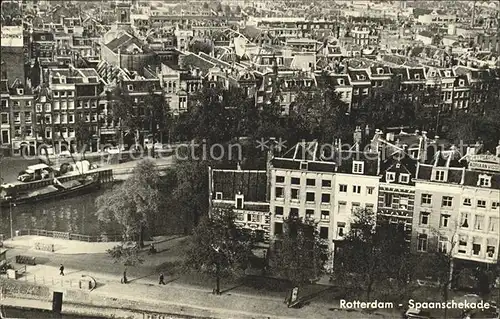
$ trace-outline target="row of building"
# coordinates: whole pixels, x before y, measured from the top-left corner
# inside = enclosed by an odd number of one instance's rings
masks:
[[[340,149],[340,141],[331,145],[321,145],[316,142],[301,142],[281,156],[270,151],[267,168],[260,170],[209,168],[210,209],[228,207],[234,209],[237,215],[237,224],[255,235],[257,241],[271,243],[283,233],[283,221],[290,217],[299,217],[317,223],[319,234],[334,256],[334,252],[342,245],[343,238],[349,231],[356,210],[365,209],[376,212],[378,220],[385,220],[391,223],[404,225],[413,252],[423,253],[432,251],[451,252],[456,259],[466,263],[493,264],[497,263],[500,246],[500,142],[494,155],[482,149],[479,143],[462,151],[453,146],[447,149],[440,145],[443,141],[427,137],[426,132],[406,133],[402,131],[385,135],[378,129],[370,140],[369,131],[363,132],[358,127],[354,135],[355,145],[349,149]],[[365,140],[369,147],[362,147]]]

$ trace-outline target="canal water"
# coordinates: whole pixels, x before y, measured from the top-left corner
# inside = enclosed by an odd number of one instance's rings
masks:
[[[13,226],[13,231],[24,229],[38,229],[58,231],[86,235],[97,236],[103,233],[114,234],[119,233],[118,226],[104,225],[99,222],[95,215],[96,210],[95,199],[100,195],[111,190],[108,187],[95,192],[71,198],[40,202],[35,204],[23,205],[12,208]],[[18,172],[30,165],[36,164],[38,160],[27,160],[11,158],[3,158],[0,164],[0,176],[4,182],[10,182],[16,179]],[[10,215],[9,208],[1,208],[0,219],[0,233],[10,237]]]

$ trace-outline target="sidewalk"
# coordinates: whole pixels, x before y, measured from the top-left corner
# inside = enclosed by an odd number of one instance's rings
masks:
[[[70,302],[78,301],[93,306],[98,306],[172,313],[180,313],[221,318],[318,318],[344,319],[395,318],[397,314],[385,313],[368,314],[360,312],[336,311],[331,309],[340,306],[336,304],[326,304],[314,301],[300,309],[288,309],[281,298],[229,291],[220,296],[212,295],[210,290],[191,286],[177,284],[174,277],[166,277],[167,285],[160,285],[154,278],[139,278],[128,284],[120,284],[120,276],[91,272],[65,268],[66,276],[59,276],[59,271],[57,267],[41,265],[29,267],[27,276],[18,280],[35,283],[46,286],[58,291],[66,291],[64,299]],[[83,274],[94,277],[99,285],[93,292],[75,291],[78,287],[78,281]]]
[[[29,252],[43,252],[43,251],[34,249],[36,243],[39,243],[47,245],[54,245],[54,254],[76,255],[79,254],[101,254],[106,253],[108,249],[120,244],[120,242],[87,242],[54,238],[42,236],[26,235],[24,236],[18,236],[13,239],[8,239],[3,242],[5,248],[22,249],[26,250]],[[179,236],[159,236],[154,238],[154,241],[145,241],[146,247],[152,243],[156,246],[158,250],[162,250],[163,243],[180,238]]]

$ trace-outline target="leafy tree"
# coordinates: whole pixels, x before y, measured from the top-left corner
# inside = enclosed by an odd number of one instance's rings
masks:
[[[307,140],[313,139],[317,139],[322,142],[331,142],[336,137],[342,137],[344,132],[344,125],[349,123],[347,115],[348,109],[346,104],[339,99],[338,95],[331,86],[326,86],[316,90],[299,92],[295,102],[291,106],[290,116],[291,130],[299,132],[299,139],[303,138]]]
[[[152,221],[152,216],[157,215],[161,206],[162,196],[160,189],[161,184],[159,175],[154,163],[147,160],[138,163],[134,169],[131,177],[122,184],[114,187],[112,191],[99,196],[96,201],[96,204],[99,208],[96,213],[99,220],[105,222],[117,222],[122,228],[122,233],[124,241],[126,242],[135,240],[140,246],[143,246],[146,228],[147,229]]]
[[[320,238],[317,229],[317,225],[302,220],[298,218],[288,218],[284,223],[284,232],[282,236],[275,244],[275,250],[271,258],[271,270],[277,274],[291,281],[296,285],[302,285],[308,283],[312,280],[317,279],[324,271],[324,267],[328,254],[327,249]]]
[[[206,194],[208,194],[208,161],[196,160],[192,158],[184,160],[180,160],[176,163],[174,168],[176,176],[177,184],[172,193],[174,203],[179,220],[178,223],[183,226],[183,233],[188,234],[199,222],[200,218],[207,215],[208,211],[208,202]]]
[[[187,253],[186,266],[190,269],[208,274],[216,278],[216,284],[215,293],[220,295],[220,279],[236,275],[246,269],[251,255],[251,250],[252,244],[250,238],[239,228],[235,224],[235,215],[233,211],[229,209],[215,210],[210,217],[203,218],[195,230]]]
[[[75,124],[75,136],[78,150],[82,150],[83,154],[88,149],[88,145],[92,136],[92,135],[89,129],[88,125],[85,124],[80,116],[77,116]]]
[[[351,225],[351,229],[341,244],[339,251],[336,252],[334,269],[338,280],[346,282],[351,280],[354,275],[354,281],[358,288],[366,293],[366,298],[370,300],[374,287],[383,280],[390,278],[396,279],[400,284],[404,285],[408,281],[411,270],[411,266],[408,262],[409,258],[407,244],[405,240],[405,231],[400,227],[396,227],[386,222],[376,225],[376,214],[370,210],[359,210],[354,212],[354,220]]]
[[[132,98],[123,94],[122,90],[118,87],[110,93],[109,91],[107,98],[111,105],[112,113],[113,118],[119,121],[121,129],[125,132],[125,136],[133,136],[135,144],[139,144],[139,139],[140,135],[139,131],[144,127],[144,123],[143,119],[139,116],[138,109],[134,105]]]
[[[214,45],[212,41],[207,39],[194,39],[189,43],[188,50],[196,54],[200,54],[198,53],[203,52],[209,55],[214,49]]]
[[[223,8],[221,2],[218,2],[216,6],[216,12],[223,12]]]
[[[204,2],[203,5],[203,9],[209,9],[209,4],[206,2]]]

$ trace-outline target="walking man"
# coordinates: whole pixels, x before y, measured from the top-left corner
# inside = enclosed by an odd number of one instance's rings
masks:
[[[123,278],[121,279],[121,283],[123,284],[127,284],[127,270],[125,269],[123,273]]]
[[[60,275],[64,276],[64,267],[62,263],[59,269],[60,271]]]
[[[161,285],[165,285],[166,283],[164,281],[164,277],[163,273],[160,273],[159,280],[159,284]]]

